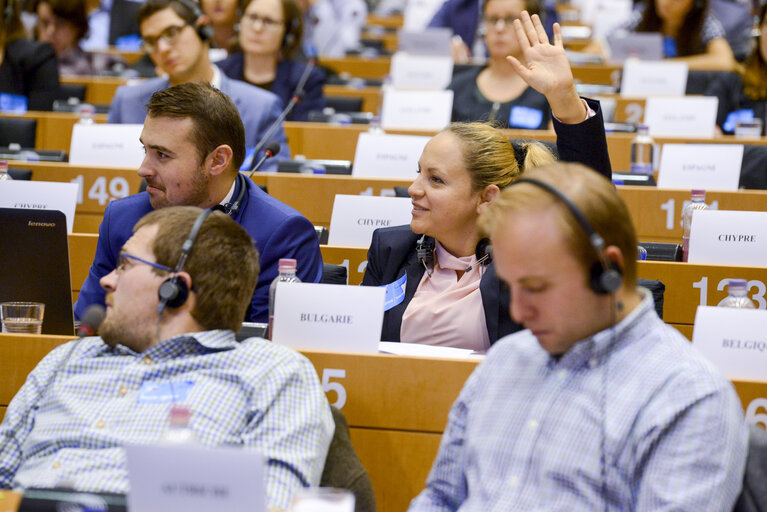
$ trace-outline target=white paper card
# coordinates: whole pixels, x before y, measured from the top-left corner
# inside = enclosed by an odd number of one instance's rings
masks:
[[[687,65],[683,63],[673,62],[641,61],[630,59],[624,62],[620,94],[624,96],[640,97],[659,96],[681,96],[685,94],[688,70]]]
[[[71,234],[73,230],[73,225],[79,189],[78,185],[74,183],[48,182],[36,181],[9,180],[0,182],[0,207],[11,208],[57,210],[61,211],[65,214],[67,226],[67,232]]]
[[[128,509],[134,512],[165,512],[173,510],[188,512],[208,512],[212,510],[225,510],[229,512],[266,512],[265,495],[265,478],[263,457],[255,451],[226,447],[217,448],[153,444],[149,445],[127,445],[125,449],[130,489],[128,496]]]
[[[403,28],[412,31],[424,30],[433,17],[444,2],[444,0],[407,0],[405,4]]]
[[[688,262],[692,263],[720,265],[755,266],[767,267],[767,212],[708,210],[701,210],[693,213],[690,237]]]
[[[400,89],[433,90],[443,90],[449,85],[452,78],[453,60],[451,56],[436,56],[414,55],[403,52],[397,52],[392,56],[390,72],[393,87]]]
[[[368,247],[371,243],[373,231],[379,228],[409,224],[412,217],[412,204],[409,198],[350,195],[339,195],[335,196],[330,225],[328,244],[339,246]]]
[[[276,291],[275,304],[275,314],[272,333],[272,341],[299,350],[312,350],[366,353],[377,353],[383,319],[385,291],[384,287],[353,286],[307,283],[279,283]]]
[[[476,352],[470,349],[464,349],[452,347],[436,346],[417,343],[380,341],[379,346],[379,353],[398,355],[417,357],[426,357],[445,358],[462,359],[471,358],[483,359],[485,355]]]
[[[581,12],[581,20],[592,25],[593,32],[591,37],[602,38],[613,31],[630,17],[633,6],[632,0],[597,0],[588,3],[589,12]]]
[[[423,55],[444,56],[451,57],[451,41],[453,34],[452,28],[440,27],[438,28],[428,28],[416,31],[404,30],[399,31],[398,36],[398,51],[409,53],[411,55]]]
[[[651,97],[646,100],[644,119],[644,124],[648,125],[650,136],[672,136],[707,138],[713,138],[715,134],[715,127],[718,102],[718,98],[701,96],[688,96],[679,98],[659,97]]]
[[[752,380],[763,381],[767,379],[767,310],[730,308],[707,306],[698,306],[693,331],[693,345],[718,367],[721,373],[730,380]]]
[[[398,90],[390,88],[385,91],[382,109],[381,121],[384,128],[411,128],[427,130],[440,130],[450,123],[453,98],[453,90],[429,91]]]
[[[417,177],[418,162],[425,146],[431,137],[390,134],[375,134],[363,132],[358,136],[352,173],[354,176],[367,177],[413,178]]]
[[[69,163],[76,165],[96,165],[104,167],[119,167],[138,168],[144,159],[144,151],[139,139],[143,128],[143,124],[74,124],[70,148]]]
[[[695,189],[734,191],[738,189],[742,159],[744,150],[743,145],[733,144],[663,144],[659,169],[658,188]]]

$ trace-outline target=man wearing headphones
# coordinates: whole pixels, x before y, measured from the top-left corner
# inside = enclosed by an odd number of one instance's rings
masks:
[[[245,126],[246,146],[250,148],[255,147],[268,132],[281,113],[279,98],[272,93],[226,76],[211,62],[208,53],[212,36],[212,28],[206,24],[204,16],[195,0],[147,0],[138,11],[138,20],[144,47],[159,70],[167,76],[147,80],[134,85],[121,86],[117,90],[111,104],[108,119],[109,123],[143,123],[146,112],[145,105],[154,92],[181,83],[201,81],[209,83],[229,96],[235,103]],[[277,155],[265,163],[261,170],[276,170],[277,159],[290,159],[290,154],[282,124],[264,142],[278,141],[282,148]]]
[[[528,329],[499,340],[467,381],[453,408],[426,488],[411,504],[410,511],[473,510],[558,510],[579,511],[620,510],[731,511],[743,482],[747,440],[740,402],[732,386],[677,330],[658,319],[650,292],[636,287],[637,240],[627,209],[612,184],[583,165],[557,163],[526,172],[523,178],[503,190],[480,218],[480,225],[491,237],[497,273],[510,287],[512,317]]]
[[[221,91],[203,82],[185,83],[156,92],[145,107],[148,111],[141,136],[146,155],[137,173],[147,181],[147,191],[108,203],[99,231],[99,237],[95,258],[74,307],[75,317],[80,318],[91,303],[104,304],[104,293],[98,281],[118,266],[120,249],[130,236],[132,227],[141,217],[154,209],[180,205],[220,209],[244,227],[255,241],[260,254],[260,274],[251,305],[244,316],[246,321],[266,322],[268,318],[268,289],[278,272],[279,258],[293,258],[297,260],[298,277],[304,282],[319,282],[322,276],[323,263],[318,241],[313,225],[297,211],[263,192],[254,182],[238,172],[245,155],[244,135],[242,122],[233,101]]]
[[[312,364],[297,352],[255,337],[238,343],[235,338],[256,283],[259,268],[257,251],[247,231],[223,213],[190,207],[173,207],[149,213],[136,224],[132,235],[121,248],[118,266],[100,280],[107,293],[107,312],[97,337],[88,337],[57,347],[36,366],[9,406],[0,429],[0,489],[65,486],[84,491],[127,493],[128,487],[124,445],[158,443],[168,426],[169,413],[174,404],[183,404],[191,414],[189,424],[202,446],[232,445],[262,453],[266,464],[266,503],[269,508],[288,509],[293,493],[303,486],[318,485],[334,428],[328,403]]]

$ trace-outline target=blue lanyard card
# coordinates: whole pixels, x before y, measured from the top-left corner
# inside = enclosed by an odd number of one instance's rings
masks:
[[[194,381],[178,381],[176,382],[146,382],[142,383],[138,396],[138,403],[149,404],[178,403],[186,401],[187,396],[194,385]]]

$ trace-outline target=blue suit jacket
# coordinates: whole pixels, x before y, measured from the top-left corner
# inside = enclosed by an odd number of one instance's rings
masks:
[[[280,99],[273,94],[241,81],[230,79],[222,72],[221,91],[229,96],[236,105],[244,125],[246,147],[253,148],[281,113]],[[119,86],[111,103],[107,123],[128,123],[143,124],[146,116],[146,105],[154,92],[167,88],[170,84],[167,78],[161,77],[146,80],[134,85]],[[283,127],[281,125],[268,140],[277,140],[281,146],[280,153],[273,158],[266,161],[261,171],[276,171],[278,160],[290,159],[290,152]]]
[[[323,266],[318,240],[313,225],[297,211],[265,193],[251,180],[246,179],[247,188],[240,209],[233,218],[246,229],[255,242],[260,256],[260,272],[252,302],[244,320],[255,322],[266,322],[268,318],[268,296],[269,286],[278,273],[278,259],[283,258],[293,258],[297,260],[297,276],[304,282],[320,282]],[[99,231],[99,236],[95,258],[74,307],[76,318],[80,318],[89,304],[95,303],[104,304],[105,291],[100,287],[99,280],[115,268],[120,250],[132,233],[132,228],[141,217],[152,210],[148,194],[144,192],[108,203]],[[239,180],[232,197],[237,197],[240,184]]]
[[[378,286],[392,283],[403,275],[407,275],[404,301],[385,312],[381,339],[387,341],[400,341],[400,331],[403,314],[416,291],[425,270],[416,253],[416,244],[420,236],[412,232],[409,225],[376,229],[368,253],[368,261],[362,285]],[[554,118],[553,122],[557,135],[557,148],[560,160],[581,163],[594,169],[607,178],[611,179],[611,169],[604,128],[604,123],[598,101],[587,100],[596,115],[579,124],[563,124]],[[497,276],[493,262],[486,267],[480,282],[480,290],[489,338],[491,344],[506,335],[523,328],[514,322],[509,315],[510,297],[508,288]]]
[[[326,80],[325,73],[319,68],[315,67],[310,72],[304,86],[304,98],[294,108],[286,120],[293,121],[308,121],[308,113],[313,110],[320,111],[325,107],[325,99],[323,93],[323,87]],[[298,83],[308,64],[289,59],[280,61],[277,67],[275,77],[270,90],[280,98],[282,103],[282,108],[285,108],[295,92]],[[236,80],[244,80],[244,54],[239,51],[216,63],[225,75]]]

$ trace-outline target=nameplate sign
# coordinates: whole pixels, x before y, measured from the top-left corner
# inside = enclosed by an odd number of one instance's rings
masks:
[[[453,98],[453,91],[449,90],[433,91],[423,91],[401,90],[390,88],[385,91],[382,109],[381,121],[384,128],[401,128],[406,129],[411,128],[436,131],[440,130],[450,123]]]
[[[414,55],[403,52],[398,52],[392,57],[390,72],[393,86],[398,89],[443,90],[450,84],[453,68],[453,59],[449,56]]]
[[[445,1],[443,0],[409,0],[405,2],[403,28],[410,31],[415,31],[424,30],[435,14]]]
[[[266,512],[265,493],[265,477],[263,457],[256,451],[227,447],[215,448],[179,445],[129,445],[125,446],[130,492],[127,497],[129,510],[141,512],[165,512],[171,510],[182,510],[186,512],[208,512],[212,510],[225,510],[233,512]]]
[[[451,28],[438,27],[412,31],[404,29],[399,31],[398,36],[398,52],[406,52],[410,55],[421,55],[444,56],[451,58],[451,41],[453,32]]]
[[[630,59],[624,63],[620,92],[621,96],[641,97],[660,96],[681,96],[685,95],[688,71],[687,65],[683,63],[671,62],[641,61]]]
[[[659,169],[658,188],[687,189],[698,189],[725,191],[736,191],[739,185],[741,165],[744,151],[743,145],[733,144],[663,144]]]
[[[353,286],[307,283],[279,283],[275,293],[275,314],[272,332],[272,341],[299,350],[311,350],[368,353],[377,353],[383,319],[385,290],[381,287]]]
[[[412,218],[412,204],[410,198],[349,195],[339,195],[335,196],[330,225],[328,244],[336,246],[369,247],[374,229],[409,224]]]
[[[67,226],[67,233],[71,234],[73,230],[73,225],[79,190],[79,185],[72,183],[32,181],[18,181],[9,180],[0,182],[0,207],[5,208],[37,209],[48,210],[59,210],[65,214]]]
[[[707,306],[698,306],[694,325],[692,341],[695,348],[705,355],[719,370],[729,380],[748,380],[763,381],[767,380],[767,331],[764,327],[767,323],[767,310],[730,308]]]
[[[353,176],[364,177],[410,178],[414,179],[417,175],[418,162],[425,146],[431,137],[390,134],[374,134],[363,132],[358,137],[352,171]]]
[[[144,159],[144,151],[139,139],[143,128],[142,124],[75,124],[72,133],[69,162],[74,165],[95,165],[105,167],[119,167],[138,168]]]
[[[688,263],[719,265],[753,266],[767,267],[767,212],[709,210],[695,211],[692,219]]]
[[[650,135],[655,136],[713,138],[715,134],[715,126],[718,103],[718,98],[701,96],[687,96],[678,98],[660,97],[651,97],[646,100],[644,118],[644,124],[648,125]]]

